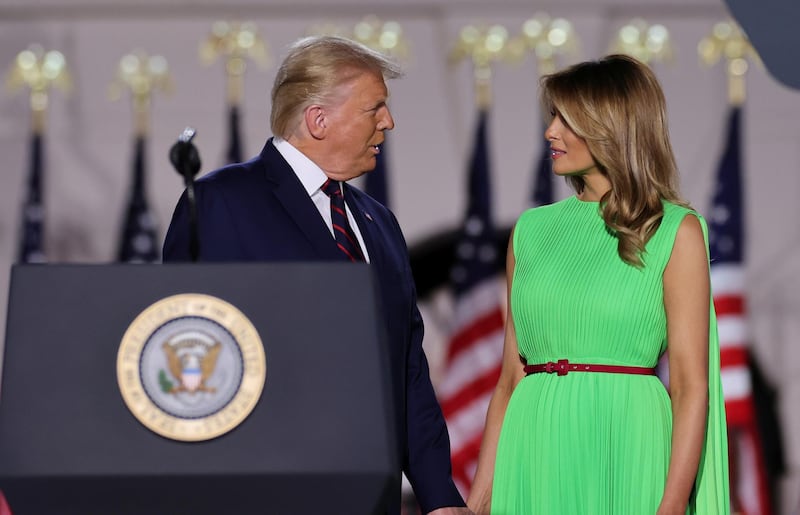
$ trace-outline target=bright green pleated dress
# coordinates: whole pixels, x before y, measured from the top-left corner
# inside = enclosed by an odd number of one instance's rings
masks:
[[[509,402],[498,443],[492,497],[492,515],[654,515],[663,493],[670,456],[672,423],[671,402],[665,387],[656,376],[603,373],[572,372],[562,376],[540,372],[521,379]],[[654,367],[666,347],[666,319],[664,309],[662,275],[670,256],[678,227],[687,213],[699,217],[705,233],[706,222],[691,210],[665,201],[663,221],[646,246],[643,269],[623,263],[617,252],[617,239],[607,230],[596,202],[584,202],[574,196],[551,205],[526,211],[519,219],[513,237],[515,264],[511,301],[520,355],[531,365],[564,359],[577,363]],[[728,515],[729,503],[726,427],[719,368],[719,346],[713,305],[710,301],[709,370],[709,408],[707,428],[698,476],[687,514]]]

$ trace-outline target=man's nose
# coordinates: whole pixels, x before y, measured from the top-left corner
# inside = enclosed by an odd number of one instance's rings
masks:
[[[383,115],[380,121],[379,126],[379,130],[392,130],[395,126],[393,118],[390,111],[387,106]]]

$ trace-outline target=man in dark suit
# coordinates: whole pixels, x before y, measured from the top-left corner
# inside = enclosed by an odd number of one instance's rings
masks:
[[[422,348],[423,328],[405,242],[396,218],[388,209],[346,182],[373,169],[386,131],[395,125],[386,102],[388,95],[385,80],[402,74],[395,63],[357,43],[338,37],[312,37],[295,42],[279,69],[272,91],[271,125],[274,138],[269,139],[260,155],[244,163],[226,166],[199,179],[195,185],[198,219],[199,261],[368,261],[377,280],[390,354],[392,385],[396,403],[397,436],[402,467],[425,514],[470,514],[451,479],[449,439],[444,419],[430,382],[428,364]],[[190,260],[189,208],[185,192],[176,208],[163,248],[164,261]],[[396,497],[391,513],[399,513],[399,472]],[[336,203],[343,195],[346,207]]]

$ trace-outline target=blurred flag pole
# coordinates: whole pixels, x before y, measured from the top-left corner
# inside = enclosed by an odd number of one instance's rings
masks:
[[[730,21],[716,24],[711,34],[702,39],[697,49],[702,62],[709,67],[725,56],[727,63],[729,111],[725,148],[717,170],[716,186],[710,212],[709,237],[711,256],[711,281],[720,334],[720,360],[728,428],[730,468],[731,506],[735,512],[745,515],[768,515],[772,514],[769,484],[762,441],[756,414],[751,366],[752,356],[747,325],[744,271],[745,226],[744,178],[741,155],[742,108],[746,98],[745,77],[748,67],[748,59],[760,64],[760,59],[740,28]]]
[[[54,50],[45,52],[41,45],[32,45],[18,54],[6,78],[7,88],[12,94],[26,87],[31,91],[29,96],[31,112],[30,160],[21,219],[21,231],[17,259],[18,263],[43,263],[47,261],[44,240],[44,209],[43,200],[44,178],[44,138],[50,89],[56,87],[66,93],[71,90],[71,81],[63,54]],[[12,511],[0,489],[0,515],[11,515]]]
[[[352,38],[370,48],[400,61],[406,60],[408,56],[408,45],[400,24],[394,21],[384,21],[373,15],[365,17],[354,26]],[[365,188],[366,193],[385,206],[389,207],[390,195],[388,168],[388,142],[389,132],[384,132],[385,138],[378,155],[375,169],[366,174],[365,183]]]
[[[247,59],[251,58],[262,68],[267,68],[270,62],[268,46],[259,34],[257,26],[249,22],[241,23],[237,22],[217,21],[212,25],[211,34],[200,46],[199,53],[201,62],[206,65],[212,65],[220,55],[225,59],[228,118],[228,143],[226,153],[226,163],[238,163],[244,159],[241,137],[241,104],[244,92],[244,76],[247,66]]]
[[[537,71],[540,78],[545,75],[556,71],[557,59],[560,55],[577,54],[579,45],[579,40],[570,22],[563,18],[557,18],[551,19],[549,15],[540,12],[524,22],[520,35],[516,37],[516,45],[521,53],[533,53],[537,63]],[[543,136],[549,118],[548,113],[541,113],[542,120],[545,126],[542,130],[541,150],[532,168],[533,172],[532,188],[530,194],[530,203],[533,207],[552,203],[555,199],[549,146]]]
[[[474,143],[469,164],[467,208],[457,246],[455,263],[451,271],[451,286],[454,297],[454,315],[452,320],[443,378],[436,388],[448,426],[451,442],[453,477],[464,496],[468,495],[476,467],[488,405],[500,373],[504,334],[504,283],[501,274],[504,264],[499,262],[491,211],[491,186],[488,127],[491,100],[492,64],[510,59],[508,33],[505,27],[498,25],[483,27],[469,25],[461,30],[459,40],[450,55],[450,61],[455,64],[469,58],[473,66],[477,113]]]
[[[111,99],[116,100],[121,97],[123,89],[130,89],[133,109],[134,136],[133,159],[131,170],[131,186],[120,235],[117,253],[117,261],[139,263],[154,262],[159,259],[159,251],[156,224],[147,199],[146,176],[146,149],[149,130],[149,121],[152,93],[158,89],[170,93],[174,88],[166,59],[158,55],[150,56],[140,49],[122,57],[119,63],[116,78],[109,90]]]
[[[21,263],[42,263],[48,260],[45,252],[44,231],[44,146],[46,119],[50,88],[56,87],[67,93],[72,87],[64,56],[60,52],[53,50],[46,52],[40,45],[32,45],[17,55],[13,65],[7,76],[8,90],[13,93],[25,87],[29,88],[30,92],[31,123],[29,167],[26,184],[25,198],[22,209],[20,239],[16,260]]]

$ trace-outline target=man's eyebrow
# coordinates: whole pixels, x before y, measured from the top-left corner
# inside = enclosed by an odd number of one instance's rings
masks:
[[[369,110],[369,111],[377,109],[387,104],[386,99],[382,99],[371,103],[366,105],[370,106],[365,110]]]

